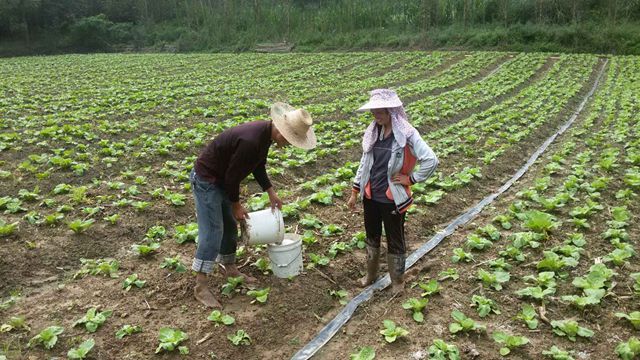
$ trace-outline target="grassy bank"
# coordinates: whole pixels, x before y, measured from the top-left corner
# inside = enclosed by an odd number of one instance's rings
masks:
[[[425,32],[412,29],[390,28],[379,28],[338,32],[334,30],[320,31],[304,31],[289,33],[288,40],[295,45],[294,51],[304,52],[329,51],[419,49],[429,50],[438,49],[487,50],[542,52],[553,51],[571,53],[585,53],[640,54],[640,24],[623,24],[616,26],[605,26],[592,23],[586,24],[561,26],[557,25],[516,24],[508,26],[496,25],[469,26],[455,25],[433,28]],[[132,26],[129,33],[118,35],[118,41],[99,41],[78,46],[70,35],[50,34],[43,37],[37,37],[28,44],[19,40],[0,42],[0,56],[13,56],[67,53],[73,52],[164,51],[191,52],[233,52],[253,50],[257,43],[268,41],[278,42],[288,37],[275,33],[268,37],[256,35],[255,31],[237,31],[223,38],[214,36],[205,28],[198,31],[178,25],[164,24]],[[93,39],[109,38],[110,30],[107,26]]]

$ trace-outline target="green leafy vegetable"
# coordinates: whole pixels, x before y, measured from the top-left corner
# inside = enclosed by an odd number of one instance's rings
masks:
[[[423,310],[428,303],[428,299],[409,298],[407,301],[402,304],[402,307],[407,310],[411,310],[413,319],[418,323],[422,323],[424,320]]]
[[[333,224],[328,224],[330,225],[326,225],[321,228],[321,234],[326,237],[338,235],[343,233],[344,229],[341,227],[337,225]]]
[[[229,277],[227,278],[227,282],[222,286],[221,291],[222,294],[230,297],[232,293],[239,291],[238,287],[244,282],[244,277],[240,276],[236,277]],[[265,299],[266,301],[266,296]]]
[[[524,321],[529,329],[533,330],[537,328],[538,324],[538,316],[536,312],[534,307],[530,304],[524,304],[521,311],[518,313],[517,318]]]
[[[421,295],[422,297],[426,297],[439,293],[441,289],[441,287],[436,279],[432,279],[425,283],[418,283],[418,286],[424,291]]]
[[[496,290],[502,290],[502,285],[510,280],[510,273],[500,270],[496,270],[492,272],[489,272],[483,269],[479,269],[477,273],[477,279],[481,281],[485,287],[492,287]]]
[[[77,348],[70,349],[67,354],[68,359],[85,359],[88,354],[93,348],[96,342],[92,339],[88,339],[80,344]]]
[[[224,314],[223,315],[221,311],[217,310],[213,310],[207,318],[209,320],[213,322],[217,327],[219,324],[223,324],[228,326],[234,324],[236,319],[229,315]]]
[[[470,253],[465,252],[462,248],[454,248],[453,251],[454,254],[451,259],[453,263],[464,262],[470,262],[474,259],[472,254]]]
[[[615,316],[619,318],[628,320],[636,330],[640,330],[640,311],[635,311],[628,314],[620,312],[615,312]]]
[[[1,325],[0,328],[0,333],[9,332],[15,330],[21,330],[30,331],[30,327],[26,324],[25,318],[22,316],[12,316],[7,323]]]
[[[495,217],[494,216],[493,222],[495,222],[499,223],[502,228],[506,230],[508,230],[512,228],[512,222],[511,224],[512,217],[508,215],[499,215]]]
[[[542,352],[542,354],[554,360],[576,360],[571,356],[571,352],[563,350],[559,348],[555,345],[554,345],[548,350],[546,350]]]
[[[86,315],[74,322],[73,327],[79,325],[84,324],[86,329],[91,333],[95,332],[112,314],[112,311],[108,311],[98,312],[96,308],[91,308],[87,311]]]
[[[370,346],[366,346],[362,348],[355,354],[350,354],[350,360],[371,360],[375,359],[376,354],[374,349]]]
[[[233,335],[228,335],[227,337],[232,343],[232,344],[236,346],[243,345],[247,346],[251,344],[251,339],[247,333],[244,330],[240,329]]]
[[[164,259],[160,266],[161,268],[174,269],[177,273],[182,273],[187,271],[186,267],[182,263],[180,259],[180,255],[176,255],[175,257],[171,258],[164,258]]]
[[[159,330],[159,345],[154,353],[159,353],[163,351],[173,351],[177,348],[179,344],[188,339],[188,335],[184,332],[178,329],[164,327]],[[179,352],[183,353],[184,349]]]
[[[338,290],[329,290],[329,295],[339,300],[339,302],[342,306],[347,304],[347,299],[348,293],[345,289],[342,289]]]
[[[120,329],[116,332],[116,338],[121,339],[127,336],[129,336],[135,333],[138,333],[142,331],[142,328],[139,326],[133,326],[129,324],[126,324]]]
[[[17,230],[18,226],[18,222],[10,223],[6,223],[4,220],[0,219],[0,238],[2,237],[6,237],[11,235]]]
[[[533,210],[524,213],[524,227],[538,233],[546,234],[559,226],[560,224],[553,216],[544,212]]]
[[[125,279],[123,283],[123,289],[125,289],[125,291],[128,291],[134,286],[138,288],[142,288],[146,283],[146,281],[139,279],[138,275],[136,274],[132,274]]]
[[[269,286],[267,288],[256,290],[251,290],[247,292],[247,295],[254,297],[254,301],[251,301],[252,304],[256,302],[256,301],[263,304],[267,301],[270,290]]]
[[[572,257],[561,256],[554,252],[550,251],[543,251],[544,258],[538,262],[537,267],[540,270],[545,270],[557,272],[558,271],[568,267],[573,267],[577,266],[578,262]]]
[[[501,313],[494,301],[485,297],[477,295],[472,295],[472,302],[471,307],[477,307],[477,311],[480,317],[483,318],[487,316],[491,313],[497,314],[501,314]]]
[[[64,328],[59,326],[51,326],[44,329],[38,334],[29,340],[28,347],[30,347],[34,344],[41,344],[47,349],[52,349],[56,344],[58,339],[58,335],[62,334],[64,332]]]
[[[470,234],[467,238],[467,240],[465,244],[468,248],[479,250],[484,250],[492,246],[492,242],[489,240],[477,234]]]
[[[436,360],[459,360],[461,359],[458,347],[452,344],[448,344],[444,341],[440,339],[436,339],[433,341],[433,345],[429,346],[428,350],[429,352],[429,359]]]
[[[395,342],[399,337],[404,337],[410,333],[405,329],[396,325],[393,321],[389,320],[384,320],[383,323],[384,329],[380,330],[380,334],[384,336],[385,341],[389,343]]]
[[[175,236],[177,244],[183,244],[191,241],[196,242],[198,239],[198,223],[189,223],[185,225],[177,225],[175,228]]]
[[[98,275],[109,276],[112,278],[116,278],[119,276],[118,273],[119,264],[116,260],[112,259],[84,259],[82,258],[80,259],[82,266],[80,270],[74,274],[74,278],[79,278],[84,276],[88,274],[93,275]]]
[[[632,360],[639,356],[640,356],[640,338],[632,337],[626,342],[619,343],[615,350],[619,357],[624,360]]]
[[[560,336],[565,336],[572,341],[576,341],[577,336],[588,338],[592,337],[594,334],[594,332],[587,328],[579,326],[578,322],[574,320],[556,320],[551,322],[552,327],[554,333]]]
[[[475,322],[473,319],[467,317],[465,314],[458,310],[453,310],[451,315],[455,322],[449,324],[449,331],[453,334],[460,332],[478,331],[482,332],[486,331],[486,326],[480,323]]]
[[[459,279],[459,275],[456,269],[452,268],[449,268],[449,269],[441,271],[438,275],[440,281],[444,281],[448,279],[450,279],[454,281]]]
[[[76,234],[81,233],[85,231],[94,224],[95,220],[94,219],[82,220],[78,219],[68,223],[68,227]]]
[[[310,229],[320,229],[322,226],[322,222],[316,217],[310,214],[307,214],[299,221],[300,225],[305,228]]]
[[[269,273],[271,267],[270,262],[267,258],[261,257],[251,264],[260,270],[265,275]]]
[[[330,259],[328,256],[318,255],[314,253],[309,253],[307,254],[312,263],[307,266],[310,267],[317,265],[324,266],[329,265]]]
[[[516,336],[505,333],[506,332],[497,331],[492,334],[494,341],[500,344],[504,345],[499,351],[502,356],[506,356],[510,353],[512,349],[525,345],[529,343],[529,338],[522,336]]]
[[[142,257],[151,255],[157,251],[160,247],[160,243],[156,242],[152,242],[148,244],[135,244],[131,246],[132,250],[140,256],[142,256]]]

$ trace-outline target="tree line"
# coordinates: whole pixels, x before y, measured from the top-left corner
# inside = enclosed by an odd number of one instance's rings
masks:
[[[315,47],[358,48],[428,44],[435,45],[455,45],[462,42],[471,46],[498,45],[512,41],[504,36],[514,31],[524,38],[520,40],[547,43],[551,47],[556,43],[580,50],[581,42],[601,42],[603,46],[611,41],[606,36],[622,38],[618,47],[627,47],[622,52],[638,51],[638,35],[633,33],[640,22],[640,0],[338,0],[0,0],[0,47],[3,42],[31,47],[43,42],[62,51],[107,51],[120,43],[137,47],[173,45],[182,50],[251,49],[256,43],[286,41],[298,43],[311,49]],[[605,34],[591,34],[604,30]]]

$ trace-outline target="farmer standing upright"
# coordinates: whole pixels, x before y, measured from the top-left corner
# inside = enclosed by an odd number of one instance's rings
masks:
[[[403,290],[406,253],[405,235],[404,231],[405,213],[413,202],[410,185],[424,181],[433,174],[438,164],[437,157],[418,132],[409,122],[401,101],[392,89],[378,89],[371,91],[369,101],[357,111],[371,111],[374,119],[365,131],[362,144],[363,154],[354,181],[352,194],[347,204],[350,209],[354,210],[358,196],[363,202],[367,250],[367,273],[361,281],[361,286],[367,286],[374,282],[377,276],[380,256],[380,245],[383,225],[387,239],[387,263],[392,284],[392,290],[397,293]],[[419,169],[414,171],[415,164],[419,164]]]
[[[313,122],[309,113],[303,109],[296,109],[284,103],[276,103],[271,108],[271,121],[255,121],[242,124],[226,130],[217,136],[202,152],[197,159],[190,177],[195,200],[198,228],[198,245],[191,269],[197,272],[194,293],[196,300],[209,307],[220,308],[221,304],[216,299],[207,284],[207,276],[217,261],[227,277],[243,276],[246,282],[253,282],[257,280],[240,272],[235,263],[235,256],[237,245],[237,221],[242,221],[249,215],[240,202],[239,191],[241,181],[251,173],[263,190],[268,194],[272,208],[281,208],[282,204],[268,177],[266,170],[267,157],[270,145],[274,142],[280,147],[291,145],[304,149],[313,149],[317,143],[312,127]]]

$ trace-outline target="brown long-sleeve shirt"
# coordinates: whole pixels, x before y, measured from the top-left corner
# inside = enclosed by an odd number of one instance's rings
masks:
[[[266,161],[271,141],[272,121],[252,121],[227,129],[217,136],[201,153],[195,163],[195,172],[200,178],[220,186],[225,190],[231,202],[239,202],[239,187],[242,180],[246,178],[249,174],[253,174],[256,180],[264,191],[272,186],[266,171]]]

